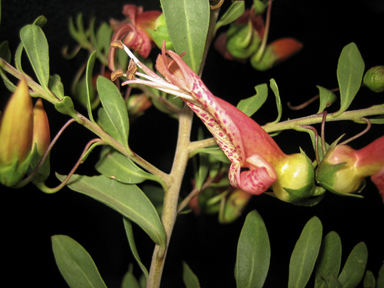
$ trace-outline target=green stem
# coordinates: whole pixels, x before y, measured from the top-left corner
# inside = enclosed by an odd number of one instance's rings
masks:
[[[166,236],[166,249],[163,256],[159,257],[160,246],[156,245],[153,254],[149,275],[146,286],[148,288],[156,288],[160,287],[163,269],[170,240],[178,212],[178,201],[180,189],[189,158],[189,151],[190,137],[193,115],[192,111],[186,104],[179,115],[179,133],[175,156],[172,168],[170,175],[173,180],[171,185],[165,193],[162,216],[162,222]]]
[[[368,116],[372,116],[377,115],[384,114],[384,105],[378,105],[367,108],[356,110],[348,111],[344,112],[338,116],[333,116],[333,114],[328,114],[325,120],[326,122],[341,121],[346,120],[353,121],[359,123],[367,123],[362,120],[360,120]],[[323,114],[317,114],[309,116],[280,122],[272,125],[266,125],[261,127],[268,133],[285,130],[292,129],[299,126],[304,126],[321,123],[322,122]]]
[[[143,168],[154,175],[158,177],[158,181],[166,191],[170,185],[172,181],[172,177],[151,164],[129,149],[129,152],[122,144],[117,141],[107,133],[98,125],[92,122],[81,114],[76,112],[77,117],[79,120],[78,122],[85,127],[97,135],[102,139],[109,145],[124,155],[128,157]]]

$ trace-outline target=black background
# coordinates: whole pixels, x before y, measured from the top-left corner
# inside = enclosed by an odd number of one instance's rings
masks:
[[[373,184],[368,180],[363,200],[335,196],[329,193],[320,204],[313,208],[298,207],[264,196],[253,197],[242,217],[232,224],[218,225],[216,216],[181,215],[176,224],[164,272],[163,287],[182,287],[181,264],[184,259],[199,277],[202,287],[235,287],[233,272],[236,254],[236,244],[245,215],[256,208],[266,223],[272,247],[271,265],[265,287],[285,287],[288,279],[289,256],[304,224],[314,215],[320,218],[324,227],[324,235],[334,229],[342,238],[344,260],[355,245],[362,240],[367,244],[369,255],[367,268],[376,274],[384,259],[384,212],[382,200]],[[287,36],[296,38],[304,44],[303,50],[288,61],[266,72],[255,71],[250,65],[224,60],[214,49],[210,50],[202,79],[214,94],[234,104],[241,99],[254,94],[254,86],[274,78],[279,86],[284,111],[283,119],[300,117],[318,112],[314,103],[302,111],[290,111],[285,104],[289,101],[295,106],[317,94],[316,84],[330,89],[337,87],[336,70],[338,57],[343,47],[352,41],[356,43],[365,61],[366,68],[384,64],[383,54],[384,2],[379,0],[353,2],[347,1],[330,1],[278,0],[273,3],[270,41]],[[28,185],[25,189],[17,190],[1,187],[1,209],[3,280],[13,287],[36,285],[40,287],[68,287],[56,266],[51,249],[50,236],[58,234],[68,235],[83,245],[92,256],[108,287],[118,287],[129,263],[135,262],[129,250],[120,215],[100,203],[67,189],[49,196]],[[38,15],[44,15],[49,19],[44,29],[50,46],[51,74],[60,74],[68,96],[70,84],[76,70],[86,58],[79,57],[70,61],[64,59],[59,52],[65,44],[75,47],[67,28],[68,18],[82,12],[86,20],[93,14],[99,21],[111,18],[122,19],[121,8],[127,1],[12,1],[2,1],[2,15],[0,31],[0,41],[9,40],[12,53],[19,43],[18,32],[24,25],[32,22]],[[170,170],[177,132],[177,122],[151,108],[144,116],[131,125],[130,144],[133,150],[165,171]],[[52,152],[51,159],[52,170],[62,174],[68,173],[88,141],[93,138],[92,133],[74,123],[65,133]],[[286,153],[297,152],[300,145],[313,159],[308,136],[288,130],[275,138]],[[333,123],[326,125],[327,142],[332,142],[344,131],[348,138],[364,128],[352,123]],[[383,94],[374,94],[363,88],[350,108],[355,109],[383,102]],[[144,263],[149,267],[153,244],[141,230],[135,227],[139,251]],[[253,118],[261,124],[274,120],[276,116],[274,100],[272,96]],[[53,136],[69,118],[56,113],[49,103],[45,103]],[[383,127],[375,126],[363,137],[350,144],[359,149],[383,134]],[[95,175],[93,167],[98,157],[96,152],[78,170],[78,174]],[[159,1],[129,1],[143,6],[146,10],[159,9]],[[0,110],[4,109],[5,102],[10,94],[1,83]],[[190,175],[187,174],[182,194],[188,194]],[[53,175],[48,182],[52,186],[58,185]],[[159,50],[154,50],[150,56],[155,57]],[[141,274],[135,263],[135,273]],[[77,105],[79,112],[85,112]]]

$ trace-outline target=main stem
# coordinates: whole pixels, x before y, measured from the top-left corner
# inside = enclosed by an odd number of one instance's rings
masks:
[[[173,181],[169,189],[165,192],[162,216],[162,223],[165,231],[166,239],[166,249],[163,256],[159,257],[160,246],[156,245],[153,253],[152,260],[146,287],[149,288],[159,288],[167,252],[174,225],[176,221],[178,204],[179,193],[189,158],[189,151],[191,126],[192,126],[193,113],[191,109],[185,105],[183,110],[179,114],[179,123],[178,140],[172,169],[170,175]]]

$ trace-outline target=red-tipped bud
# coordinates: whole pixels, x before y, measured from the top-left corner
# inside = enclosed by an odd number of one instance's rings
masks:
[[[326,188],[330,191],[336,193],[348,194],[360,191],[364,184],[363,182],[366,177],[371,176],[373,181],[377,186],[381,194],[384,194],[384,168],[384,135],[360,150],[355,150],[349,146],[345,145],[338,145],[334,144],[330,147],[318,168],[316,174],[316,178],[319,184]]]
[[[144,94],[140,94],[136,95],[131,95],[128,99],[127,106],[128,114],[131,120],[132,120],[140,116],[144,113],[144,111],[151,107],[152,103],[150,99]]]
[[[302,44],[296,40],[292,38],[283,38],[273,42],[268,45],[261,58],[259,60],[259,56],[257,53],[252,56],[250,60],[253,67],[258,70],[263,71],[267,70],[297,53],[302,49]]]
[[[48,147],[51,141],[50,136],[50,131],[48,119],[47,115],[44,109],[42,100],[38,99],[33,109],[33,145],[36,145],[37,151],[40,156],[44,154]]]
[[[243,210],[248,203],[252,195],[240,189],[237,189],[230,193],[230,194],[227,198],[225,204],[222,208],[219,214],[219,221],[222,223],[230,223],[234,221],[239,217],[241,216]]]

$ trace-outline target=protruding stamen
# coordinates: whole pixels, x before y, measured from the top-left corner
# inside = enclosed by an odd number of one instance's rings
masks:
[[[121,40],[116,40],[111,43],[111,47],[122,49],[124,49],[124,45]]]
[[[118,69],[116,70],[111,73],[111,81],[114,81],[118,78],[124,75],[123,71],[120,69]]]

